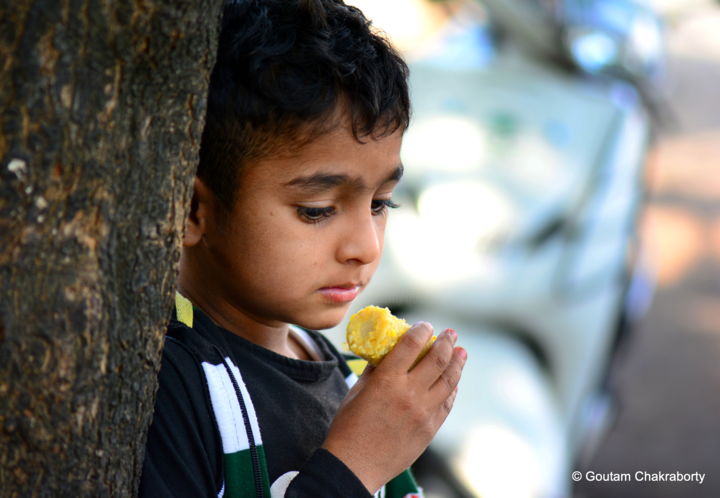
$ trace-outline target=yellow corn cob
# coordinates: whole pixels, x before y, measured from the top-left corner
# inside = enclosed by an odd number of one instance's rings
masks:
[[[348,347],[353,353],[366,360],[372,365],[377,365],[392,349],[401,337],[411,326],[404,320],[393,316],[388,308],[382,308],[375,306],[367,306],[351,316],[347,328],[346,338]],[[437,337],[432,337],[424,347],[416,362],[426,354]]]

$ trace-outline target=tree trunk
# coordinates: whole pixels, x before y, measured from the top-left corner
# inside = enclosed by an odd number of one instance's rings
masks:
[[[164,329],[172,303],[181,232],[197,160],[210,70],[214,61],[221,8],[221,0],[0,0],[0,367],[0,495],[5,496],[134,496],[142,464],[146,431],[151,419]]]

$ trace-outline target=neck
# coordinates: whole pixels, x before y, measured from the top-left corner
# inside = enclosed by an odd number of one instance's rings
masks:
[[[236,307],[219,292],[215,290],[211,282],[203,281],[202,272],[193,272],[181,257],[180,273],[178,281],[178,288],[179,292],[205,313],[219,326],[251,342],[278,354],[292,358],[310,360],[308,353],[290,331],[288,323],[276,322],[267,323]]]

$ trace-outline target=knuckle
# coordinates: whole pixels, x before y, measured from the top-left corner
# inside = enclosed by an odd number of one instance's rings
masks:
[[[446,414],[450,412],[454,404],[456,397],[457,392],[458,391],[454,390],[453,391],[444,401],[442,405],[444,410]]]
[[[423,432],[423,435],[426,440],[431,440],[435,435],[437,431],[434,425],[428,424]]]
[[[449,356],[442,351],[437,351],[433,356],[433,360],[435,365],[437,369],[442,371],[446,369],[449,363]]]
[[[455,364],[454,368],[452,368],[448,369],[448,377],[451,381],[452,387],[455,387],[459,382],[461,377],[462,371],[462,367]]]
[[[436,424],[434,424],[432,420],[428,417],[429,418],[424,419],[418,430],[422,437],[426,439],[432,439],[437,431]]]
[[[397,405],[399,410],[404,413],[411,413],[415,417],[422,418],[422,413],[417,410],[414,410],[415,406],[414,402],[409,397],[402,396],[397,399]]]
[[[425,415],[422,411],[414,410],[408,414],[407,418],[412,425],[418,429],[415,430],[422,430],[425,425],[426,425],[427,421]]]
[[[415,349],[419,349],[423,347],[424,343],[423,338],[418,335],[420,334],[414,333],[408,333],[404,335],[403,339],[407,346],[409,346]]]
[[[404,410],[408,419],[417,427],[420,429],[431,421],[431,411],[424,406],[418,405],[417,400],[413,399],[406,399],[404,402]]]
[[[448,390],[448,391],[452,391],[455,387],[457,384],[457,380],[450,374],[445,374],[442,376],[442,380]]]
[[[377,389],[382,392],[386,392],[394,390],[395,384],[394,380],[390,376],[384,375],[379,375],[374,378],[375,384]]]
[[[454,396],[451,396],[444,401],[442,405],[443,409],[443,411],[447,414],[450,412],[453,406],[454,402]]]
[[[413,418],[418,411],[420,411],[417,402],[416,395],[410,390],[397,390],[393,393],[393,397],[389,404],[392,405],[397,413],[402,413],[405,417]]]

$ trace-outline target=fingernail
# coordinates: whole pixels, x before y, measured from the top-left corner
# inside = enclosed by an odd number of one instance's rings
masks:
[[[419,321],[414,324],[414,327],[418,328],[419,327],[424,327],[432,331],[433,329],[432,325],[428,322],[424,321]]]
[[[466,361],[467,359],[467,351],[463,348],[458,348],[458,354],[463,361]]]
[[[454,329],[450,328],[449,328],[445,330],[445,333],[448,337],[453,343],[457,340],[457,333]]]

